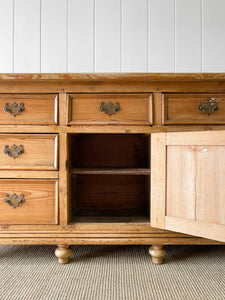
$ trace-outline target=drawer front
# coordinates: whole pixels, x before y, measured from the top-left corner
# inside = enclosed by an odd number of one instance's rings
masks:
[[[0,169],[5,170],[3,169],[40,170],[57,170],[58,166],[58,136],[54,134],[0,134]]]
[[[0,224],[8,224],[6,225],[15,224],[27,225],[44,224],[58,224],[58,184],[57,180],[48,180],[26,179],[0,179]]]
[[[162,103],[163,106],[162,121],[163,124],[225,124],[225,94],[205,94],[201,93],[191,94],[163,94]]]
[[[83,95],[76,94],[68,95],[68,124],[120,124],[143,125],[149,125],[153,123],[152,110],[152,94],[81,94]]]
[[[43,124],[58,124],[58,96],[55,94],[0,94],[0,124],[28,124],[32,125]]]

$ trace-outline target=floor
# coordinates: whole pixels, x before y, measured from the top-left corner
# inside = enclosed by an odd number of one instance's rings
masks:
[[[153,265],[148,252],[149,246],[73,246],[74,253],[68,265],[59,265],[54,254],[55,246],[0,246],[0,300],[14,300],[24,299],[28,300],[43,299],[77,299],[118,300],[123,299],[132,300],[147,299],[162,300],[181,300],[225,300],[225,246],[166,246],[167,253],[164,265]]]

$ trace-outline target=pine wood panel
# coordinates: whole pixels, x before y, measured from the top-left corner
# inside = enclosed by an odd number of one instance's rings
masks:
[[[224,225],[220,225],[212,223],[205,222],[179,218],[166,216],[165,221],[165,228],[172,230],[176,232],[182,232],[187,234],[191,234],[195,236],[199,236],[218,241],[225,243],[225,234]]]
[[[196,220],[223,225],[225,225],[225,146],[203,146],[205,147],[198,146],[196,150],[196,165],[198,171],[196,177]],[[225,138],[224,143],[225,145]]]
[[[79,124],[120,124],[145,125],[149,125],[153,123],[152,110],[152,94],[81,94],[83,95],[75,94],[70,94],[68,98],[68,124],[72,125]],[[119,102],[120,104],[120,110],[114,114],[110,116],[100,110],[101,101],[106,103],[110,101],[114,103]]]
[[[58,195],[58,185],[56,180],[20,179],[0,179],[0,224],[57,224],[58,220],[58,211],[57,213],[58,201],[57,199]],[[4,202],[4,195],[8,193],[8,194],[12,195],[14,192],[18,195],[23,194],[26,201],[19,206],[15,208]]]
[[[166,178],[167,176],[166,193],[166,215],[171,216],[189,219],[195,219],[196,197],[196,164],[195,155],[196,151],[195,147],[191,146],[167,146],[166,161],[167,159],[167,171]]]
[[[0,134],[0,149],[3,149],[0,153],[0,169],[8,169],[35,170],[57,170],[58,166],[58,140],[57,135],[53,134],[42,135],[22,134]],[[16,146],[23,145],[24,149],[24,153],[20,154],[16,157],[11,157],[3,151],[6,144],[11,148],[14,143]]]
[[[44,124],[58,124],[58,96],[55,94],[0,94],[0,124],[8,124],[6,125],[13,124],[24,124],[28,125],[29,124],[33,125]],[[18,104],[23,103],[25,110],[19,114],[14,116],[8,112],[4,111],[5,104],[9,103],[10,105],[15,102]]]
[[[40,171],[34,170],[36,169],[26,171],[16,170],[11,168],[11,169],[4,170],[0,170],[0,178],[16,178],[20,179],[29,178],[34,178],[47,179],[56,178],[56,180],[59,176],[59,175],[58,171]]]
[[[64,84],[69,80],[73,80],[77,82],[81,81],[86,82],[88,86],[92,80],[96,82],[100,81],[109,82],[117,81],[121,80],[123,83],[127,81],[139,82],[154,81],[163,81],[165,86],[165,81],[180,81],[180,85],[181,84],[186,81],[197,81],[199,85],[201,81],[205,81],[207,86],[209,81],[218,81],[220,85],[222,83],[219,81],[225,81],[225,73],[189,73],[148,73],[146,72],[118,73],[113,73],[27,73],[22,73],[18,74],[14,73],[0,73],[0,79],[7,83],[7,81],[16,80],[17,82],[22,81],[27,81],[33,80],[37,81],[50,80],[57,80],[61,81],[64,80]],[[155,0],[153,1],[159,1]]]
[[[151,181],[150,185],[151,189],[151,208],[150,212],[151,216],[151,222],[152,226],[164,229],[164,224],[166,205],[165,195],[166,193],[166,154],[165,137],[165,133],[161,133],[159,134],[152,134],[151,139]]]
[[[191,93],[187,94],[163,94],[163,118],[162,123],[165,124],[225,124],[225,94],[219,94],[215,93],[211,94],[204,94],[202,93],[198,94],[194,94]],[[198,108],[200,101],[205,101],[210,98],[214,98],[218,104],[218,109],[209,115],[206,114],[199,110]]]
[[[165,195],[162,189],[156,206],[161,209],[161,216],[165,211],[165,207],[167,212],[163,221],[157,223],[154,218],[152,225],[167,229],[209,238],[224,242],[225,241],[224,228],[225,221],[224,206],[224,177],[225,131],[216,131],[214,132],[194,132],[185,134],[185,140],[182,133],[166,133],[165,145],[167,145],[167,156],[164,156],[164,161],[167,161],[167,191]],[[157,200],[152,198],[152,208]],[[161,178],[161,187],[164,183],[164,178]],[[152,166],[152,175],[153,177],[154,171]]]

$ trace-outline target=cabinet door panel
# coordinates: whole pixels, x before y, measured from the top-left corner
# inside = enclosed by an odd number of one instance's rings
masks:
[[[199,236],[225,242],[225,131],[213,131],[209,132],[170,133],[152,134],[152,173],[151,214],[152,226],[162,228]]]

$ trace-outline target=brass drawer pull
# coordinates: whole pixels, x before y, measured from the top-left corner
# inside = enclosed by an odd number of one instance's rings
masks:
[[[9,103],[5,103],[4,110],[4,111],[9,113],[13,115],[14,117],[19,114],[23,112],[25,110],[24,103],[16,104],[18,103],[14,102],[10,105]]]
[[[25,202],[25,199],[23,194],[18,195],[15,193],[14,193],[10,196],[9,194],[5,194],[4,198],[4,202],[15,208],[19,206],[20,205]]]
[[[9,145],[5,145],[4,148],[3,152],[7,154],[9,154],[7,155],[14,158],[14,159],[20,155],[20,154],[24,153],[24,146],[21,144],[18,146],[14,144],[10,147]]]
[[[218,104],[216,100],[214,99],[216,98],[210,98],[204,101],[200,101],[199,104],[198,109],[207,114],[210,115],[210,113],[211,113],[218,109]]]
[[[120,109],[120,104],[121,103],[117,102],[114,104],[110,101],[105,104],[105,102],[101,102],[100,107],[100,111],[104,112],[110,116],[115,113],[119,111]]]

